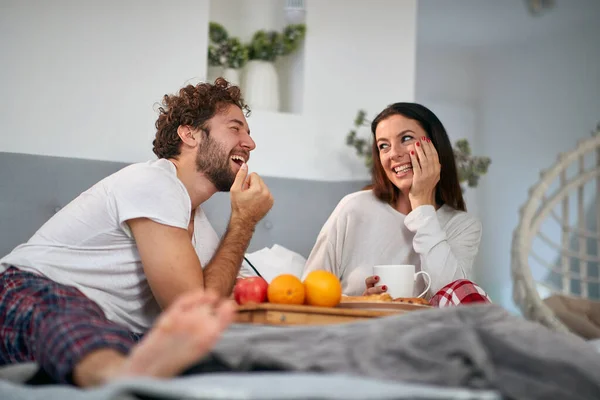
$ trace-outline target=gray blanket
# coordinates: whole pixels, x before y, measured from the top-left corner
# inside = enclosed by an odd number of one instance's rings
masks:
[[[509,399],[600,399],[600,355],[593,346],[574,336],[553,332],[539,325],[511,315],[497,305],[475,305],[410,313],[404,315],[350,324],[321,327],[283,328],[264,327],[232,329],[217,346],[212,356],[197,366],[195,371],[224,370],[248,371],[255,370],[330,371],[388,380],[480,389],[496,389]]]
[[[498,391],[508,399],[600,399],[600,355],[592,345],[574,336],[552,332],[541,326],[510,315],[501,308],[492,304],[425,311],[349,324],[313,327],[267,327],[240,325],[232,327],[218,344],[212,353],[191,370],[188,374],[231,371],[291,371],[308,373],[327,372],[395,382]]]

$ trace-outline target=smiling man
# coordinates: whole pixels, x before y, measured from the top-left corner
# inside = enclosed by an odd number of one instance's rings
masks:
[[[238,88],[219,78],[212,84],[204,83],[184,87],[175,95],[165,95],[158,119],[153,151],[159,159],[131,165],[102,180],[79,196],[43,225],[28,242],[19,246],[0,261],[0,364],[36,361],[53,380],[87,386],[108,382],[116,377],[138,375],[166,377],[179,373],[206,353],[232,320],[235,307],[225,298],[230,295],[255,226],[272,207],[273,199],[267,187],[257,174],[248,174],[247,161],[255,146],[245,117],[249,111]],[[218,191],[231,191],[231,215],[227,231],[220,241],[200,206]]]

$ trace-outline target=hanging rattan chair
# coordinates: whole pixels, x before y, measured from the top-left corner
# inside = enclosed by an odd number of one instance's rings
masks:
[[[540,173],[540,181],[530,189],[528,199],[520,211],[520,221],[513,234],[511,270],[513,282],[513,298],[526,318],[540,323],[554,330],[566,332],[570,331],[543,299],[555,295],[565,295],[571,297],[598,300],[600,285],[600,255],[598,249],[600,245],[600,210],[598,206],[600,198],[600,135],[596,134],[590,138],[580,141],[575,149],[560,155],[554,165]]]

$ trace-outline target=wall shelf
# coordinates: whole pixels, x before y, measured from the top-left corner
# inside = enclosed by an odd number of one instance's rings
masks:
[[[262,30],[269,31],[275,30],[280,31],[289,24],[305,23],[304,1],[274,0],[210,0],[209,21],[221,24],[228,32],[230,36],[239,38],[242,43],[248,43],[256,31]],[[276,111],[287,113],[303,114],[304,84],[304,74],[305,54],[303,41],[298,49],[292,54],[278,58],[274,63],[278,84],[279,107]],[[239,83],[244,93],[248,93],[250,84],[248,77],[249,66],[246,66],[239,71]],[[207,80],[211,81],[224,74],[223,67],[207,67]],[[261,83],[254,82],[253,88],[260,87]],[[249,106],[254,109],[260,107],[253,107],[250,101]]]

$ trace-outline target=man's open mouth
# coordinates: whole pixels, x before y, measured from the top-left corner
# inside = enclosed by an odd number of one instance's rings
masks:
[[[245,159],[243,156],[238,155],[235,155],[231,156],[231,158],[232,161],[240,166],[247,161]]]

